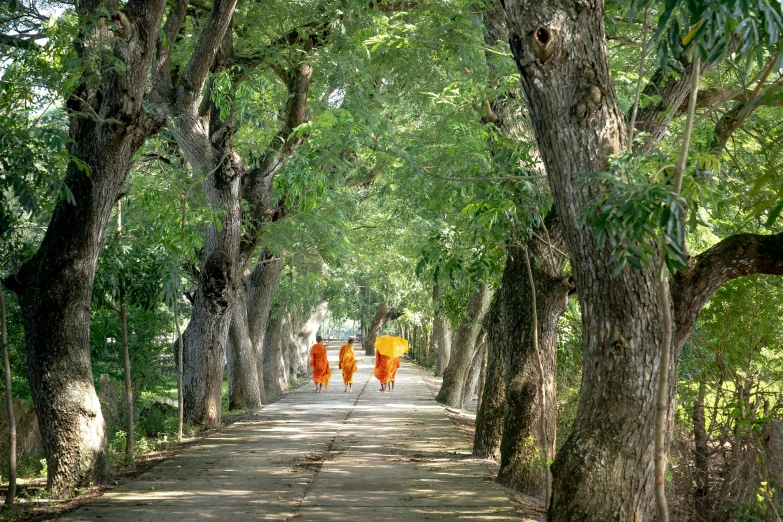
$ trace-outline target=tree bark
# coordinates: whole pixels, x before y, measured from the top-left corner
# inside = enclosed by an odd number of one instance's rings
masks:
[[[484,358],[486,351],[486,342],[481,342],[475,353],[473,360],[471,364],[462,394],[462,402],[459,406],[461,410],[465,408],[465,403],[471,401],[473,396],[477,391]]]
[[[1,282],[0,284],[0,341],[2,344],[2,351],[4,378],[6,406],[6,412],[8,420],[9,432],[9,453],[8,457],[9,469],[8,487],[4,504],[4,507],[9,507],[14,504],[16,493],[17,463],[17,438],[16,425],[13,404],[12,379],[9,357],[7,332],[6,309],[4,294]]]
[[[469,303],[456,335],[454,349],[449,364],[445,369],[442,386],[436,398],[437,401],[448,406],[459,408],[463,401],[463,391],[471,364],[475,356],[476,346],[476,341],[481,330],[481,323],[489,307],[493,292],[488,287],[486,283],[481,283],[474,293]]]
[[[229,330],[227,359],[229,394],[229,409],[258,409],[263,405],[262,384],[259,377],[256,353],[251,338],[248,316],[248,310],[244,303],[246,299],[242,290],[231,313],[231,324]]]
[[[531,266],[536,283],[539,348],[544,374],[544,383],[548,406],[542,417],[543,395],[540,384],[539,368],[534,358],[533,321],[533,309],[524,252],[521,248],[510,248],[499,297],[504,303],[504,313],[501,318],[502,326],[499,333],[509,355],[506,378],[506,397],[507,405],[502,438],[500,466],[498,481],[506,486],[531,495],[543,495],[546,476],[541,455],[554,455],[556,436],[556,386],[557,364],[557,327],[567,304],[569,292],[573,289],[568,276],[559,272],[560,254],[547,252],[548,244],[534,239],[529,247],[534,256]],[[557,227],[553,227],[551,236],[557,246],[562,235],[556,233]]]
[[[289,374],[296,377],[302,377],[304,368],[299,356],[298,346],[295,337],[294,331],[296,320],[294,314],[289,311],[286,316],[283,326],[281,344],[285,356]]]
[[[297,349],[300,368],[303,375],[307,375],[309,366],[309,349],[315,342],[316,334],[328,310],[328,304],[325,300],[315,306],[308,318],[295,334],[295,340],[297,345]]]
[[[132,157],[148,136],[160,128],[161,122],[144,112],[143,103],[154,48],[165,5],[161,0],[131,0],[119,11],[116,1],[99,6],[113,13],[113,25],[97,15],[98,3],[84,0],[77,7],[78,16],[91,20],[92,35],[82,34],[76,43],[77,53],[83,58],[94,51],[86,46],[92,43],[113,48],[113,56],[106,56],[101,76],[88,72],[68,101],[70,153],[89,168],[89,176],[74,160],[68,164],[65,180],[74,197],[75,205],[61,198],[56,205],[44,238],[36,254],[25,263],[15,278],[13,290],[19,294],[24,321],[30,385],[47,461],[48,487],[53,497],[68,494],[71,488],[101,482],[108,477],[105,426],[93,381],[89,349],[90,304],[95,271],[109,217],[127,175]],[[101,83],[91,83],[100,77]]]
[[[433,288],[433,295],[434,313],[432,339],[433,339],[433,350],[435,354],[435,376],[442,376],[445,369],[448,365],[451,352],[451,347],[452,335],[450,322],[442,310],[442,306],[440,300],[440,291],[439,284],[435,284]]]
[[[283,331],[286,319],[285,315],[280,314],[269,321],[268,331],[265,338],[266,344],[263,354],[263,363],[265,394],[273,396],[278,396],[288,390],[288,373],[283,352]]]
[[[183,335],[183,385],[185,422],[207,428],[217,428],[221,422],[222,382],[227,339],[239,283],[238,278],[242,267],[239,261],[241,230],[241,177],[244,170],[241,160],[234,152],[232,141],[236,129],[233,113],[221,119],[220,109],[210,99],[202,119],[195,93],[181,94],[177,87],[176,105],[163,107],[172,115],[179,115],[169,127],[186,158],[205,179],[203,186],[206,201],[218,214],[219,226],[212,225],[208,228],[201,256],[201,266],[190,321]],[[214,48],[214,72],[227,70],[233,55],[233,45],[228,27],[236,0],[221,0],[214,3],[209,22],[216,25],[209,41]]]
[[[608,156],[621,152],[626,133],[614,92],[607,56],[603,23],[603,1],[587,5],[515,0],[504,3],[512,31],[511,48],[521,74],[522,85],[569,252],[582,306],[584,367],[591,370],[584,373],[578,410],[571,434],[552,465],[554,484],[549,520],[613,520],[638,521],[651,519],[654,512],[653,499],[654,482],[652,449],[658,352],[662,333],[662,318],[658,300],[655,269],[649,267],[639,270],[627,267],[615,277],[610,248],[599,244],[591,226],[578,226],[580,215],[601,190],[597,184],[585,185],[579,181],[584,172],[606,171]],[[672,420],[671,407],[666,420]]]
[[[478,458],[500,460],[500,450],[506,407],[506,370],[508,362],[508,347],[503,336],[503,325],[500,320],[504,315],[504,304],[501,297],[504,287],[503,282],[495,295],[484,320],[485,328],[487,335],[487,360],[484,390],[481,397],[476,419],[473,449],[473,455]],[[504,274],[508,270],[509,258],[505,265]]]
[[[246,294],[241,289],[233,312],[229,332],[229,355],[227,359],[229,378],[229,404],[232,409],[257,409],[264,403],[265,378],[263,360],[264,338],[275,291],[279,283],[281,273],[285,263],[283,258],[275,257],[264,249],[258,263],[246,282]]]
[[[362,342],[365,354],[370,356],[375,355],[375,350],[374,343],[376,338],[385,324],[388,311],[389,311],[388,302],[384,301],[378,308],[368,329],[367,334],[363,337]]]
[[[183,385],[185,422],[207,428],[219,427],[221,419],[222,382],[227,339],[232,316],[231,312],[238,290],[238,255],[239,251],[241,206],[239,198],[239,177],[234,164],[228,159],[221,162],[217,170],[206,181],[204,186],[207,199],[213,209],[221,209],[219,230],[215,225],[209,226],[203,251],[198,286],[194,298],[191,319],[183,335],[184,349]]]
[[[488,352],[488,348],[485,343],[480,369],[478,390],[477,393],[478,398],[477,405],[477,412],[481,408],[482,398],[484,393],[486,378],[486,371]]]
[[[268,327],[269,316],[272,308],[275,293],[280,281],[281,274],[286,260],[282,257],[275,257],[269,251],[264,250],[259,257],[259,261],[251,274],[249,279],[247,303],[250,330],[260,387],[262,394],[266,387],[265,382],[264,357],[265,337]]]
[[[504,5],[511,27],[511,44],[556,208],[563,229],[582,306],[584,367],[591,370],[584,373],[578,409],[572,432],[553,463],[554,487],[549,520],[648,520],[652,518],[654,481],[652,448],[658,357],[664,324],[658,298],[657,273],[653,268],[633,269],[626,267],[615,277],[611,249],[598,243],[592,226],[580,226],[579,219],[587,206],[602,190],[598,183],[583,183],[584,173],[608,170],[608,157],[621,151],[626,134],[614,91],[608,63],[603,23],[604,7],[601,1],[588,4],[507,0]],[[705,299],[716,289],[713,283],[757,270],[781,273],[780,239],[775,236],[753,238],[751,252],[731,250],[731,237],[696,258],[693,266],[672,280],[672,294],[675,304],[675,331],[669,375],[669,406],[664,425],[671,427],[677,356]],[[725,273],[715,269],[720,263],[710,264],[709,252],[717,253],[722,245],[728,248],[724,255],[746,261],[732,266],[724,261]],[[775,257],[764,262],[758,255],[758,248],[766,248]]]
[[[179,96],[179,89],[172,88],[176,93],[176,112],[169,107],[167,112],[181,115],[171,127],[177,141],[188,159],[207,179],[204,186],[208,204],[220,214],[221,226],[209,228],[202,256],[202,269],[190,324],[185,335],[185,407],[187,420],[203,426],[215,426],[219,421],[218,379],[227,335],[231,320],[230,308],[245,304],[232,302],[237,288],[239,275],[258,247],[265,224],[286,215],[287,206],[284,199],[275,205],[271,201],[273,182],[285,160],[305,138],[292,132],[294,128],[307,120],[306,102],[313,68],[308,59],[303,59],[289,68],[273,67],[285,84],[289,94],[282,127],[253,168],[248,168],[236,152],[231,139],[238,128],[232,113],[223,119],[208,92],[197,107],[194,96]],[[221,26],[222,44],[213,43],[219,50],[212,70],[230,72],[235,85],[244,78],[245,71],[259,62],[234,56],[232,33]],[[247,297],[249,301],[247,313],[250,339],[256,352],[256,377],[261,391],[263,376],[261,354],[268,310],[254,307],[254,291],[251,283]],[[288,33],[281,41],[282,45],[302,46],[305,55],[311,55],[324,29],[319,27],[311,34]],[[234,404],[252,408],[255,404],[251,369],[232,372],[238,378],[246,374],[251,382],[231,389],[249,391],[235,398]],[[233,9],[236,0],[224,0],[213,4],[213,13]],[[242,196],[249,202],[248,222],[243,235],[241,224]],[[167,106],[165,92],[156,99],[163,106]],[[240,337],[245,332],[239,327],[236,332]],[[203,124],[208,114],[208,128]],[[245,68],[234,68],[240,62]],[[231,357],[232,362],[244,360]]]
[[[551,210],[526,246],[532,258],[531,268],[536,283],[537,311],[533,309],[531,289],[523,247],[509,247],[507,260],[500,288],[496,297],[502,307],[498,328],[492,339],[502,344],[508,359],[506,366],[506,408],[502,433],[499,481],[507,486],[532,495],[542,495],[545,475],[541,455],[554,455],[556,435],[556,408],[549,406],[542,417],[542,393],[540,381],[540,369],[534,356],[533,314],[536,312],[543,377],[548,406],[556,404],[557,344],[557,326],[566,306],[569,293],[574,289],[568,276],[559,271],[563,258],[564,238],[555,212]]]

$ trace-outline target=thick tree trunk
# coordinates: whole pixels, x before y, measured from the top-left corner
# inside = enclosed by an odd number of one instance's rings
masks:
[[[228,389],[229,393],[229,409],[258,409],[263,405],[262,385],[259,378],[256,353],[252,343],[249,325],[247,308],[244,304],[245,298],[241,289],[232,313],[227,348]]]
[[[266,345],[263,352],[263,365],[265,393],[272,396],[279,396],[288,389],[288,371],[285,360],[283,350],[283,333],[286,319],[285,315],[281,314],[269,321],[269,324],[265,340]]]
[[[282,271],[285,265],[285,259],[281,257],[274,257],[269,251],[264,250],[259,257],[259,261],[250,276],[247,300],[247,306],[251,339],[254,351],[260,389],[263,394],[266,387],[265,382],[264,357],[265,337],[268,327],[269,316],[273,304],[275,292],[279,284]]]
[[[476,341],[482,328],[482,321],[489,307],[493,292],[488,287],[486,283],[481,283],[473,295],[469,303],[456,335],[454,349],[449,364],[445,369],[442,386],[436,398],[437,401],[448,406],[459,408],[463,401],[463,393],[465,382],[475,355],[476,347]]]
[[[239,177],[235,166],[225,160],[205,182],[205,193],[212,208],[222,210],[220,215],[221,227],[209,226],[202,254],[202,266],[192,309],[191,319],[184,333],[183,374],[184,412],[185,421],[194,425],[211,428],[219,427],[221,419],[222,382],[227,339],[238,289],[238,258],[241,227],[241,206],[239,198]]]
[[[89,349],[90,305],[95,271],[109,217],[127,175],[132,157],[148,136],[160,127],[160,122],[146,114],[142,106],[156,39],[165,4],[160,0],[132,0],[113,15],[120,21],[113,28],[95,21],[97,3],[79,3],[78,14],[91,20],[94,33],[78,39],[77,50],[82,57],[89,52],[85,41],[113,46],[112,63],[122,63],[122,67],[106,65],[101,84],[91,84],[97,77],[90,72],[66,104],[71,115],[69,152],[89,168],[89,175],[77,161],[69,163],[64,181],[74,196],[75,204],[62,199],[56,205],[44,238],[37,252],[20,270],[13,289],[19,293],[24,320],[30,385],[47,461],[48,487],[54,496],[66,495],[73,487],[102,482],[108,475],[105,427],[93,381]]]
[[[585,172],[606,171],[609,156],[622,150],[626,132],[614,92],[608,63],[603,22],[603,2],[588,4],[507,0],[505,6],[512,30],[511,47],[519,69],[531,117],[571,259],[582,306],[584,367],[591,369],[584,372],[579,405],[572,432],[552,466],[554,483],[549,515],[550,521],[641,521],[653,518],[654,468],[652,454],[659,352],[662,335],[662,318],[658,300],[655,269],[649,267],[639,270],[626,267],[615,277],[610,247],[600,245],[591,226],[579,226],[580,215],[601,190],[599,184],[585,185],[581,180]],[[674,383],[673,363],[667,370]],[[672,416],[671,407],[667,419],[669,426]]]
[[[294,331],[296,322],[297,322],[294,314],[290,312],[286,314],[282,331],[281,344],[287,364],[289,375],[297,377],[302,377],[305,366],[303,366],[299,356],[298,344],[297,344]]]
[[[221,422],[222,382],[227,339],[232,316],[231,311],[237,295],[239,274],[244,265],[240,259],[241,219],[241,179],[247,169],[233,147],[232,139],[237,127],[233,113],[223,115],[208,93],[199,101],[208,72],[232,71],[233,49],[232,32],[229,27],[237,0],[215,0],[190,60],[181,72],[178,82],[174,86],[167,49],[162,47],[157,50],[162,57],[160,66],[152,71],[156,87],[151,94],[157,110],[169,123],[168,127],[187,160],[198,174],[204,177],[203,189],[206,201],[218,216],[219,226],[213,224],[208,228],[203,248],[197,289],[194,296],[191,319],[183,335],[183,388],[185,421],[201,427],[218,427]],[[166,26],[173,34],[167,35],[173,40],[179,32],[186,13],[183,9],[169,15]]]
[[[477,391],[478,386],[481,373],[482,374],[484,357],[486,352],[486,342],[481,342],[476,352],[469,371],[462,394],[462,402],[459,407],[464,410],[466,403],[470,403],[472,401],[472,397]]]
[[[485,328],[487,335],[487,363],[485,371],[485,383],[478,410],[476,419],[473,449],[473,455],[478,458],[500,460],[500,447],[506,410],[506,370],[508,363],[508,347],[503,334],[503,326],[501,319],[504,315],[504,304],[501,299],[501,293],[505,290],[502,282],[500,288],[495,295],[484,320]]]
[[[585,368],[577,413],[572,432],[552,465],[554,484],[548,520],[604,521],[608,520],[641,521],[653,518],[654,465],[652,452],[660,345],[663,338],[663,310],[659,304],[657,272],[653,267],[623,268],[617,276],[609,245],[601,246],[591,225],[580,225],[581,214],[603,189],[599,183],[584,183],[585,173],[607,170],[609,157],[623,150],[626,133],[615,95],[608,62],[603,23],[605,2],[573,3],[552,1],[505,0],[504,5],[512,34],[510,40],[539,147],[570,256],[576,284],[579,289],[583,324],[583,364]],[[770,236],[739,234],[729,237],[689,261],[686,269],[672,277],[670,287],[675,311],[671,361],[668,368],[669,407],[664,424],[668,429],[665,447],[668,454],[676,384],[676,360],[697,316],[709,296],[729,279],[753,273],[783,274],[783,242],[780,235]],[[675,102],[680,93],[666,90],[661,93]]]
[[[290,313],[287,327],[284,327],[284,339],[287,339],[291,374],[301,378],[307,376],[309,371],[309,361],[307,358],[307,351],[303,351],[303,344],[298,335],[302,328],[305,321],[300,317],[299,313]]]
[[[506,375],[506,396],[507,406],[501,444],[501,457],[498,481],[507,486],[531,495],[542,496],[546,482],[543,455],[555,455],[556,425],[557,326],[566,306],[571,285],[568,276],[560,274],[558,269],[561,256],[552,252],[552,256],[547,256],[547,245],[532,240],[530,249],[534,255],[531,266],[536,284],[536,300],[538,324],[538,344],[543,370],[547,409],[543,411],[540,369],[536,362],[533,335],[533,313],[530,285],[523,248],[509,249],[509,256],[498,297],[504,304],[500,333],[510,355]],[[554,241],[558,244],[557,235],[552,229]]]
[[[307,375],[309,371],[309,352],[310,348],[315,342],[316,334],[328,310],[328,303],[324,301],[317,304],[306,321],[295,334],[300,367],[302,368],[303,375]]]
[[[378,308],[370,325],[365,336],[363,337],[362,342],[365,353],[365,355],[375,355],[375,350],[374,343],[376,338],[385,324],[388,312],[389,311],[388,302],[384,301]]]
[[[283,258],[275,258],[269,252],[263,251],[258,263],[247,281],[247,294],[240,290],[232,316],[229,332],[229,348],[227,360],[229,379],[229,404],[232,409],[257,409],[264,403],[264,374],[263,357],[264,337],[275,291],[279,282],[281,273],[285,263]]]

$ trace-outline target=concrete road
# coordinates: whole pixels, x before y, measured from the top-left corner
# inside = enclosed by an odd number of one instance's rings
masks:
[[[262,520],[340,521],[344,522],[452,520],[519,520],[503,489],[496,485],[483,462],[471,459],[469,447],[429,392],[418,370],[404,363],[397,374],[397,391],[380,394],[378,382],[372,375],[373,358],[360,358],[352,394],[344,393],[335,346],[330,346],[329,356],[333,372],[331,384],[325,393],[315,394],[310,384],[301,387],[245,420],[227,427],[147,471],[135,480],[117,488],[62,518],[69,521],[115,520],[119,521]]]

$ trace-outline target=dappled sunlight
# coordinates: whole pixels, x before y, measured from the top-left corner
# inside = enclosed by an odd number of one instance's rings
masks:
[[[301,387],[247,421],[232,425],[143,474],[140,479],[121,487],[65,519],[69,520],[92,520],[99,514],[104,519],[149,521],[154,520],[228,519],[281,520],[297,515],[306,520],[342,521],[395,520],[508,520],[516,517],[502,489],[496,486],[483,462],[472,458],[469,448],[426,388],[417,371],[404,365],[397,375],[402,388],[393,395],[376,392],[378,381],[365,375],[363,381],[355,380],[353,395],[343,396],[335,393],[313,394],[309,385]]]

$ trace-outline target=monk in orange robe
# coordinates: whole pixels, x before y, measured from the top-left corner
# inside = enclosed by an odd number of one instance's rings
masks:
[[[394,358],[384,355],[377,351],[376,352],[376,360],[374,372],[374,376],[380,380],[381,387],[378,391],[385,392],[391,392],[391,383],[390,385],[391,378],[396,371],[395,361],[397,365],[399,362]]]
[[[321,393],[324,388],[328,388],[328,384],[331,374],[330,366],[328,361],[326,348],[322,343],[323,340],[321,336],[316,336],[316,343],[311,347],[310,354],[310,365],[313,369],[313,378],[315,385],[315,393]]]
[[[352,391],[353,374],[357,369],[357,365],[353,348],[354,337],[350,337],[347,344],[340,347],[338,368],[342,370],[342,374],[345,387],[344,392]]]

